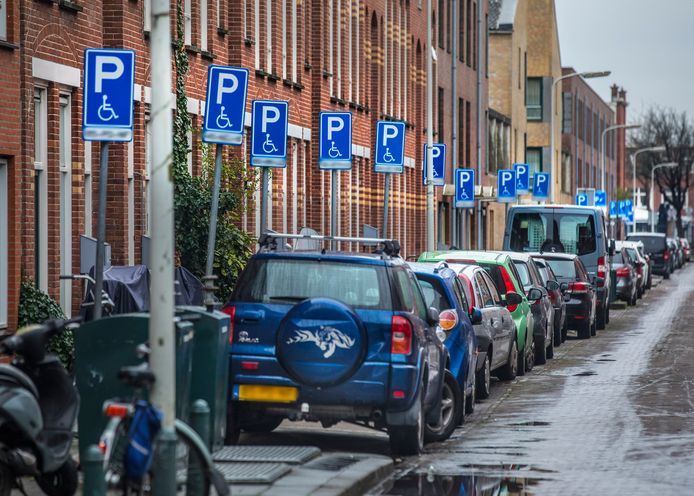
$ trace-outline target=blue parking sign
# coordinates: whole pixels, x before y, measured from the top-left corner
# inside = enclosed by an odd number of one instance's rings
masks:
[[[626,202],[624,201],[619,201],[618,204],[618,216],[622,218],[626,217],[627,213],[626,208]]]
[[[533,196],[533,199],[543,201],[549,199],[550,195],[550,190],[551,186],[550,177],[551,177],[550,173],[536,172],[534,175]]]
[[[455,208],[470,208],[475,206],[474,199],[475,173],[474,169],[456,169],[455,174]]]
[[[498,202],[509,203],[516,200],[517,193],[516,188],[517,184],[516,179],[516,175],[514,170],[498,170],[497,200]]]
[[[576,205],[579,206],[589,206],[589,195],[586,193],[580,193],[576,195]]]
[[[609,204],[609,216],[612,217],[617,217],[617,202],[615,201],[610,201]]]
[[[209,143],[241,145],[243,141],[243,137],[249,70],[243,68],[215,65],[211,65],[208,69],[207,91],[205,106],[205,116],[202,137],[202,141]]]
[[[115,49],[99,49],[91,48],[85,50],[83,122],[83,139],[90,141],[105,141],[124,142],[131,141],[133,136],[133,114],[135,54],[133,50]]]
[[[517,184],[516,188],[517,194],[521,195],[529,193],[529,181],[530,175],[529,173],[530,169],[528,164],[513,164],[513,170],[515,171]]]
[[[607,205],[606,196],[606,192],[602,190],[596,190],[595,193],[594,205],[598,207],[606,207]]]
[[[375,164],[374,168],[375,172],[390,173],[402,173],[404,165],[405,127],[405,122],[377,121]]]
[[[352,114],[349,112],[320,112],[319,168],[322,170],[349,170],[352,166]]]
[[[446,152],[446,145],[435,143],[431,151],[433,164],[433,186],[445,186],[445,174]],[[425,142],[423,149],[423,184],[427,185],[427,146]]]
[[[288,124],[288,101],[254,100],[252,106],[252,132],[251,165],[258,167],[286,167]]]

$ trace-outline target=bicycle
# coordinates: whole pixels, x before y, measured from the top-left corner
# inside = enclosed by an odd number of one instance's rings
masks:
[[[80,307],[85,321],[89,321],[93,315],[87,315],[87,311],[94,306],[95,301],[93,288],[95,287],[96,283],[93,277],[87,274],[74,274],[70,275],[60,275],[59,280],[81,280],[87,282],[83,290],[83,299]],[[102,311],[102,316],[110,316],[113,312],[115,308],[115,304],[106,290],[103,288],[101,293]],[[91,283],[91,289],[89,286]]]
[[[104,456],[104,470],[107,489],[121,489],[125,496],[132,494],[149,494],[151,490],[151,467],[147,468],[145,475],[140,479],[129,478],[126,456],[128,446],[131,445],[140,450],[144,447],[134,441],[131,426],[138,410],[156,411],[145,395],[156,379],[148,364],[149,348],[145,345],[138,345],[137,356],[145,359],[145,363],[135,366],[122,367],[118,373],[118,379],[134,389],[133,399],[128,403],[116,400],[109,400],[104,403],[103,413],[109,419],[99,441],[99,446]],[[176,452],[176,474],[177,494],[206,496],[210,494],[210,487],[214,487],[219,496],[229,496],[230,491],[222,475],[215,468],[211,457],[203,441],[192,428],[177,418],[174,425],[177,439]],[[155,433],[149,441],[152,450],[156,451]]]

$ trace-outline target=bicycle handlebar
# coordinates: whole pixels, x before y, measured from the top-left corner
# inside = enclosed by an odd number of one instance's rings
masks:
[[[41,324],[27,326],[24,330],[20,329],[18,333],[0,342],[0,353],[7,354],[19,354],[24,356],[27,360],[38,362],[42,360],[45,355],[45,348],[51,338],[61,333],[68,327],[82,322],[82,316],[69,319],[55,319],[46,321]]]

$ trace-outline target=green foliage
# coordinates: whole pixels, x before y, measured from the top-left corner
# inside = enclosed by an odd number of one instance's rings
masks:
[[[19,327],[23,327],[31,324],[38,324],[50,319],[55,319],[66,318],[60,306],[47,294],[38,289],[30,279],[24,278],[21,283],[20,292],[20,298],[18,320]],[[51,353],[55,353],[66,368],[70,369],[73,361],[74,343],[74,336],[72,330],[67,330],[62,333],[51,340],[47,348]]]
[[[174,122],[174,134],[172,171],[174,182],[175,245],[180,264],[201,278],[205,274],[214,170],[214,155],[212,146],[202,144],[202,175],[194,178],[188,173],[187,160],[189,151],[187,134],[191,129],[191,122],[187,110],[185,83],[189,68],[188,58],[184,45],[183,17],[182,0],[176,0],[176,40],[174,45],[176,74],[176,114]],[[255,173],[247,171],[244,162],[239,159],[222,163],[221,183],[216,234],[214,273],[218,276],[219,298],[223,301],[228,298],[235,282],[249,255],[253,239],[233,223],[240,219],[238,213],[242,211],[244,198],[249,198],[255,187]]]

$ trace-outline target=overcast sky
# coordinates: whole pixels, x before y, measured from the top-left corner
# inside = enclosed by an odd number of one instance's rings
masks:
[[[643,110],[654,104],[686,110],[690,118],[694,118],[694,0],[555,0],[559,29],[562,66],[573,66],[578,71],[612,70],[612,75],[606,78],[589,80],[591,85],[606,101],[610,100],[610,86],[614,83],[627,89],[627,98],[630,103],[627,113],[628,121],[636,121]]]

